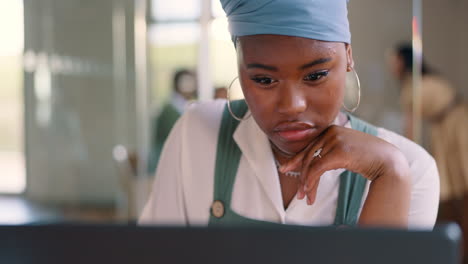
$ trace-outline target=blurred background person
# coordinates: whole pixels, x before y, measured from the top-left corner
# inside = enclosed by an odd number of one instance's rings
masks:
[[[192,70],[186,69],[181,69],[174,72],[173,83],[173,92],[169,101],[163,107],[160,113],[153,122],[153,128],[151,132],[151,149],[149,161],[149,173],[154,175],[164,143],[175,123],[184,111],[186,106],[191,100],[195,100],[197,97],[197,80],[196,75]]]
[[[466,234],[468,230],[468,113],[468,107],[465,100],[447,80],[430,67],[423,60],[422,67],[422,99],[422,118],[427,123],[429,130],[429,149],[437,162],[440,176],[441,190],[441,201],[439,211],[439,221],[456,221],[461,224]],[[408,44],[401,44],[395,47],[390,67],[395,78],[400,81],[400,102],[404,115],[405,123],[404,127],[406,136],[411,138],[412,132],[412,108],[413,96],[412,77],[413,57],[412,46]]]
[[[217,99],[227,99],[227,88],[225,87],[216,87],[214,93],[214,97],[212,98]]]

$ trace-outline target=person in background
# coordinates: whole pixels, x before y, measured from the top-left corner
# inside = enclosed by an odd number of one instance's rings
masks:
[[[152,144],[150,152],[149,165],[149,171],[150,175],[154,174],[157,167],[163,146],[172,128],[184,111],[189,101],[197,99],[197,79],[195,74],[193,71],[186,69],[181,69],[175,72],[173,80],[173,92],[170,101],[164,105],[159,115],[153,122],[152,136],[151,138]]]
[[[227,88],[225,87],[219,87],[215,88],[214,97],[212,98],[217,99],[227,99]]]
[[[429,148],[438,165],[441,189],[441,200],[438,220],[443,221],[449,220],[458,222],[468,234],[468,107],[462,96],[457,93],[450,83],[432,69],[423,61],[422,68],[422,84],[421,88],[422,118],[428,124],[430,136]],[[391,67],[393,75],[399,80],[401,85],[400,100],[405,119],[405,135],[410,138],[412,134],[412,105],[413,99],[412,82],[413,53],[411,44],[401,44],[396,47],[391,60]]]

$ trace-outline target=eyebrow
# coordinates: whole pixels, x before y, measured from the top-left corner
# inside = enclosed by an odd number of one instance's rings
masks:
[[[254,68],[258,68],[267,70],[272,71],[278,71],[278,68],[273,66],[266,65],[258,63],[250,63],[252,64],[248,64],[247,67],[249,69]]]
[[[310,67],[328,62],[332,60],[332,58],[321,58],[308,63],[303,65],[298,68],[302,70],[303,70]],[[254,68],[258,68],[267,70],[272,71],[278,71],[278,68],[274,66],[267,65],[259,63],[251,63],[247,65],[248,70],[249,69]]]
[[[321,58],[313,61],[309,63],[305,64],[300,67],[301,70],[303,70],[310,67],[321,64],[328,62],[332,60],[333,59],[329,57],[327,58]]]

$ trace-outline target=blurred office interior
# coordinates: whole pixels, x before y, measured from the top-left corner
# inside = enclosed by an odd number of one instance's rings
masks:
[[[173,76],[176,71],[185,69],[196,72],[197,100],[211,100],[215,94],[215,88],[227,87],[237,74],[235,52],[227,27],[227,21],[218,0],[100,0],[1,0],[0,6],[0,224],[19,224],[47,221],[110,222],[135,222],[146,200],[154,174],[148,168],[155,119],[173,94]],[[350,0],[349,8],[353,53],[362,86],[362,103],[356,114],[375,124],[403,134],[402,115],[399,99],[399,83],[391,74],[387,60],[392,48],[399,43],[412,42],[422,49],[425,59],[450,81],[461,95],[468,96],[468,90],[465,78],[468,71],[468,0],[441,1],[437,0],[414,1],[402,0]],[[415,118],[415,139],[425,146],[425,123]],[[243,97],[238,87],[232,91],[234,98]]]

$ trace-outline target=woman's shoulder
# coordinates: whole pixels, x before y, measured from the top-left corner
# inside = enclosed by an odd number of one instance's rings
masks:
[[[404,155],[408,161],[410,165],[427,166],[435,163],[433,158],[424,148],[407,138],[397,133],[382,127],[377,126],[366,121],[355,117],[357,119],[361,121],[361,123],[365,124],[374,128],[377,130],[376,136],[382,139],[398,148]],[[347,126],[351,127],[351,123],[348,123]]]
[[[422,82],[423,86],[434,86],[443,87],[449,89],[453,89],[451,83],[446,79],[439,75],[433,74],[423,75]]]
[[[211,121],[214,119],[220,119],[220,116],[223,111],[226,104],[226,100],[220,99],[205,101],[200,101],[194,102],[188,105],[184,115],[186,115],[188,119],[198,119],[198,121]]]
[[[416,170],[420,172],[423,170],[425,171],[431,168],[435,167],[435,161],[433,157],[422,147],[416,143],[405,137],[394,132],[381,127],[378,127],[378,136],[382,139],[390,143],[398,148],[404,155],[408,161],[410,166],[412,170]]]
[[[202,101],[191,103],[187,108],[181,118],[182,127],[187,129],[183,129],[190,133],[199,131],[205,133],[209,131],[218,131],[222,115],[226,102],[225,100],[213,100],[211,101]]]

